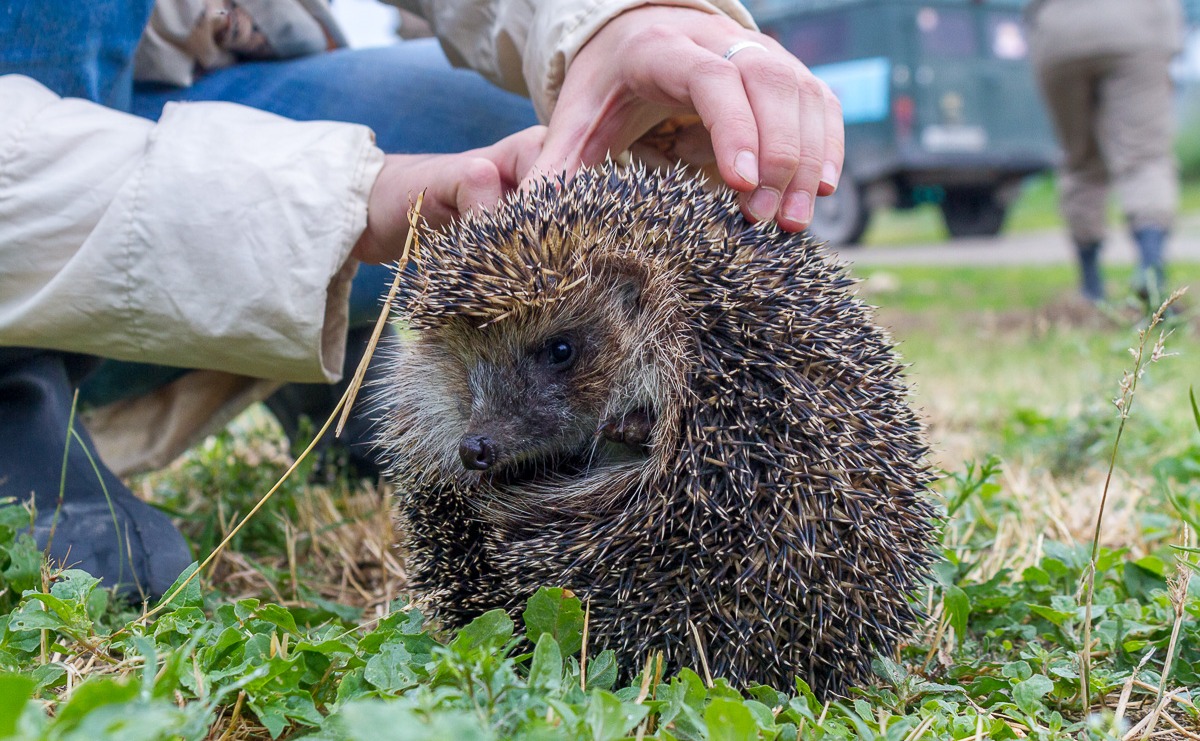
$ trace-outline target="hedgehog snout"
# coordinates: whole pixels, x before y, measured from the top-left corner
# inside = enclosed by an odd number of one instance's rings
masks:
[[[489,437],[481,435],[467,435],[461,440],[459,448],[459,454],[465,468],[472,470],[485,470],[494,465],[497,458],[497,446]]]

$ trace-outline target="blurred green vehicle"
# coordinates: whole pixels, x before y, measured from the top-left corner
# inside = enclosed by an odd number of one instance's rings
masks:
[[[866,230],[873,210],[889,206],[908,208],[924,202],[939,203],[949,233],[955,237],[997,235],[1025,176],[1052,168],[1060,154],[1033,77],[1021,14],[1022,0],[753,0],[748,5],[764,32],[777,39],[831,86],[844,108],[847,147],[844,173],[836,195],[818,200],[812,233],[836,245],[855,244]]]

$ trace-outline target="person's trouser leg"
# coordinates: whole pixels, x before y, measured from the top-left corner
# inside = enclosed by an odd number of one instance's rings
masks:
[[[85,429],[77,421],[71,425],[74,381],[70,370],[77,357],[56,352],[0,347],[0,432],[0,494],[24,501],[32,496],[36,506],[35,539],[57,565],[81,568],[102,579],[102,585],[147,598],[161,597],[191,560],[189,548],[167,516],[140,500],[101,462]]]
[[[341,50],[287,61],[245,63],[208,73],[189,88],[140,85],[134,89],[133,113],[156,120],[166,104],[173,101],[224,101],[238,103],[299,120],[337,120],[366,125],[375,132],[378,144],[387,153],[459,152],[487,145],[538,122],[529,100],[496,87],[476,73],[452,67],[434,39],[405,41],[394,46],[356,50]]]
[[[1141,297],[1159,301],[1165,288],[1165,257],[1166,239],[1173,222],[1179,199],[1178,171],[1173,149],[1172,84],[1169,75],[1170,52],[1165,48],[1159,52],[1149,51],[1116,57],[1100,88],[1099,127],[1101,146],[1109,163],[1116,192],[1139,252],[1139,266],[1134,275],[1133,288]]]
[[[16,73],[32,77],[61,96],[83,98],[119,110],[128,111],[131,99],[134,54],[155,0],[94,0],[87,2],[60,0],[6,0],[0,8],[0,74]]]
[[[1093,60],[1060,61],[1039,59],[1035,61],[1038,82],[1064,155],[1058,178],[1059,206],[1079,258],[1082,294],[1090,301],[1100,301],[1104,296],[1103,280],[1099,257],[1107,230],[1106,213],[1108,171],[1097,134],[1099,86],[1106,64]]]
[[[37,542],[58,565],[78,566],[101,578],[103,585],[152,598],[162,594],[191,560],[188,546],[166,516],[136,498],[102,462],[82,424],[70,425],[73,391],[81,366],[92,362],[79,356],[35,349],[0,347],[0,498],[33,499],[38,512],[33,531]],[[35,78],[59,95],[84,98],[119,110],[128,110],[131,101],[133,56],[154,0],[79,3],[62,0],[9,0],[0,13],[0,74],[23,74]],[[37,249],[27,245],[4,245],[5,249]]]

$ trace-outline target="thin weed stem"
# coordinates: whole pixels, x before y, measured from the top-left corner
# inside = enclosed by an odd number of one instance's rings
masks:
[[[1151,317],[1146,327],[1139,331],[1137,347],[1131,349],[1134,359],[1133,372],[1126,371],[1120,385],[1120,396],[1113,402],[1119,411],[1120,421],[1111,451],[1092,539],[1090,558],[1081,587],[1085,610],[1080,651],[1080,696],[1082,709],[1086,713],[1091,703],[1090,687],[1091,633],[1096,567],[1098,559],[1103,521],[1120,444],[1126,424],[1132,410],[1138,384],[1148,364],[1156,362],[1165,356],[1164,345],[1169,332],[1161,331],[1148,358],[1145,352],[1147,342],[1152,332],[1162,321],[1168,308],[1187,291],[1182,287],[1171,294]]]

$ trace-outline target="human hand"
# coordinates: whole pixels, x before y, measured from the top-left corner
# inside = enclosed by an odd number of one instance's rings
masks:
[[[408,211],[420,191],[426,191],[420,216],[435,229],[469,210],[492,207],[507,193],[515,189],[529,171],[542,146],[546,131],[545,126],[534,126],[512,135],[491,146],[456,154],[414,155],[388,155],[368,198],[368,224],[352,251],[351,255],[366,263],[383,263],[399,258],[409,229]]]
[[[842,108],[830,88],[773,39],[747,29],[728,18],[687,8],[647,5],[632,9],[611,20],[580,50],[567,71],[541,155],[534,164],[534,170],[545,173],[569,172],[626,150],[660,122],[677,116],[698,115],[698,123],[675,131],[667,155],[699,167],[715,163],[722,179],[740,195],[743,212],[755,222],[775,218],[784,230],[799,231],[811,222],[815,196],[832,194],[841,175],[844,147]],[[760,44],[747,46],[728,58],[723,57],[734,44],[745,41]]]

